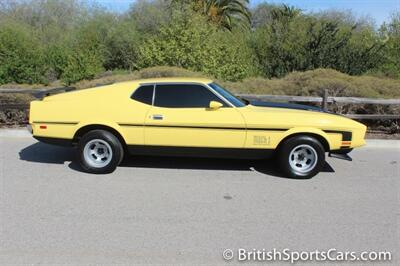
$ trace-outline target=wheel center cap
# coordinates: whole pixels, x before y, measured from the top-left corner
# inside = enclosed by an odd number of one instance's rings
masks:
[[[303,154],[299,154],[298,156],[298,160],[302,161],[303,159],[304,161],[305,155]]]

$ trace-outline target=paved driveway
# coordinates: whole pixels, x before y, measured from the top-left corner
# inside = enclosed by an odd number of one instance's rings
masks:
[[[64,263],[77,264],[102,263],[107,264],[116,263],[189,264],[228,265],[237,262],[237,257],[228,263],[222,259],[222,251],[228,248],[235,251],[239,248],[257,249],[326,250],[333,248],[342,251],[391,251],[393,258],[390,264],[399,266],[399,203],[400,153],[398,147],[385,143],[357,150],[352,153],[353,162],[329,158],[324,171],[312,179],[304,180],[282,178],[272,163],[267,164],[248,161],[155,157],[134,157],[126,161],[114,173],[107,175],[94,175],[82,173],[72,160],[74,156],[73,150],[38,143],[31,138],[2,136],[0,140],[1,230],[0,262],[4,264],[19,263]]]

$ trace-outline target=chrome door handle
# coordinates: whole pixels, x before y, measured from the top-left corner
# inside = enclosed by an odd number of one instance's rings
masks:
[[[159,114],[154,114],[153,116],[152,114],[152,119],[155,120],[163,120],[163,115]]]

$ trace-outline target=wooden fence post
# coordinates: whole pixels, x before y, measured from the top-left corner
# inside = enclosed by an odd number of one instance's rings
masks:
[[[322,103],[320,104],[322,104],[322,108],[325,112],[326,111],[328,110],[328,91],[329,90],[325,89],[323,91]]]

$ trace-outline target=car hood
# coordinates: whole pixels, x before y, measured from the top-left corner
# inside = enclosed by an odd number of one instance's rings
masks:
[[[365,127],[364,125],[346,117],[328,112],[324,112],[321,108],[295,104],[276,103],[266,102],[262,103],[258,102],[254,104],[252,102],[242,109],[242,113],[249,127],[285,128],[300,127],[316,127],[322,129],[331,129],[333,128],[346,130],[352,128]]]
[[[305,105],[289,103],[270,102],[258,101],[250,101],[251,106],[264,107],[283,108],[289,109],[300,110],[304,110],[322,112],[326,112],[319,107]]]

